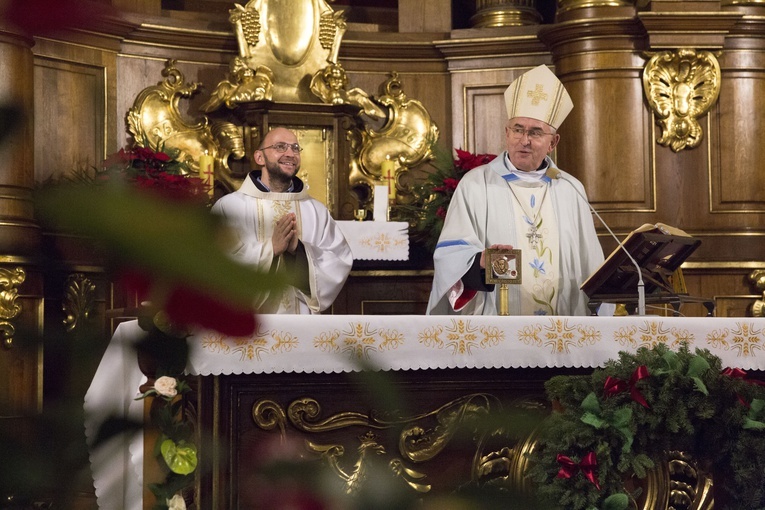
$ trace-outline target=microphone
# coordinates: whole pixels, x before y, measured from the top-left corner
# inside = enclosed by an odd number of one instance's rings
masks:
[[[645,316],[646,303],[644,282],[641,268],[637,262],[599,214],[592,206],[587,199],[577,188],[572,182],[562,176],[561,172],[557,169],[550,168],[547,173],[550,178],[567,182],[584,201],[592,212],[600,221],[617,243],[619,248],[624,252],[635,267],[637,272],[638,278],[637,290],[638,294],[638,316]]]

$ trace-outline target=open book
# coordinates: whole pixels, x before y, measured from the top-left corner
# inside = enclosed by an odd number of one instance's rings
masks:
[[[673,293],[670,277],[693,252],[701,242],[680,229],[661,223],[643,225],[632,231],[622,243],[608,256],[604,262],[580,287],[589,297],[604,300],[636,296],[639,277],[637,268],[626,252],[630,254],[639,267],[643,278],[646,295],[668,293]]]

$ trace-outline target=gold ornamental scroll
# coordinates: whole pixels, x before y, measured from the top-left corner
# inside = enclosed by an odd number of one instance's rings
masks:
[[[675,152],[688,148],[695,148],[701,141],[704,133],[697,119],[706,113],[714,104],[718,97],[721,85],[721,73],[718,61],[714,54],[708,51],[697,51],[688,47],[676,50],[660,52],[652,55],[643,72],[643,81],[645,96],[655,115],[661,131],[658,143],[671,148]]]
[[[229,11],[229,20],[232,24],[239,48],[239,59],[252,71],[272,80],[269,99],[278,102],[289,102],[306,103],[317,102],[317,97],[310,91],[309,84],[314,74],[336,60],[341,37],[345,30],[344,11],[335,11],[323,0],[250,0],[245,6],[235,4],[235,8]]]

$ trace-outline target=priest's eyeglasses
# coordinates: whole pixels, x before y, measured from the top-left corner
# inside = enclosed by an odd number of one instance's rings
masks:
[[[538,128],[526,129],[519,127],[511,127],[507,129],[509,129],[511,137],[515,139],[522,139],[525,133],[529,139],[534,140],[540,140],[543,136],[548,135],[554,135],[554,133],[549,133],[542,130]]]
[[[267,149],[272,148],[279,153],[286,153],[289,147],[294,153],[299,154],[303,149],[298,143],[290,144],[284,142],[280,142],[274,144],[270,146],[264,147],[260,150],[262,151]]]

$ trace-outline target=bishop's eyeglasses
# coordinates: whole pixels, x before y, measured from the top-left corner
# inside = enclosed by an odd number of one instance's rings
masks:
[[[509,127],[510,136],[515,139],[520,139],[526,134],[530,140],[540,140],[543,136],[548,135],[553,135],[556,133],[550,133],[546,132],[539,128],[526,129],[519,127]]]
[[[264,147],[259,150],[263,151],[267,149],[272,148],[279,153],[285,153],[290,147],[294,153],[298,154],[304,149],[297,143],[291,144],[283,142],[279,142],[274,144],[270,146]]]

